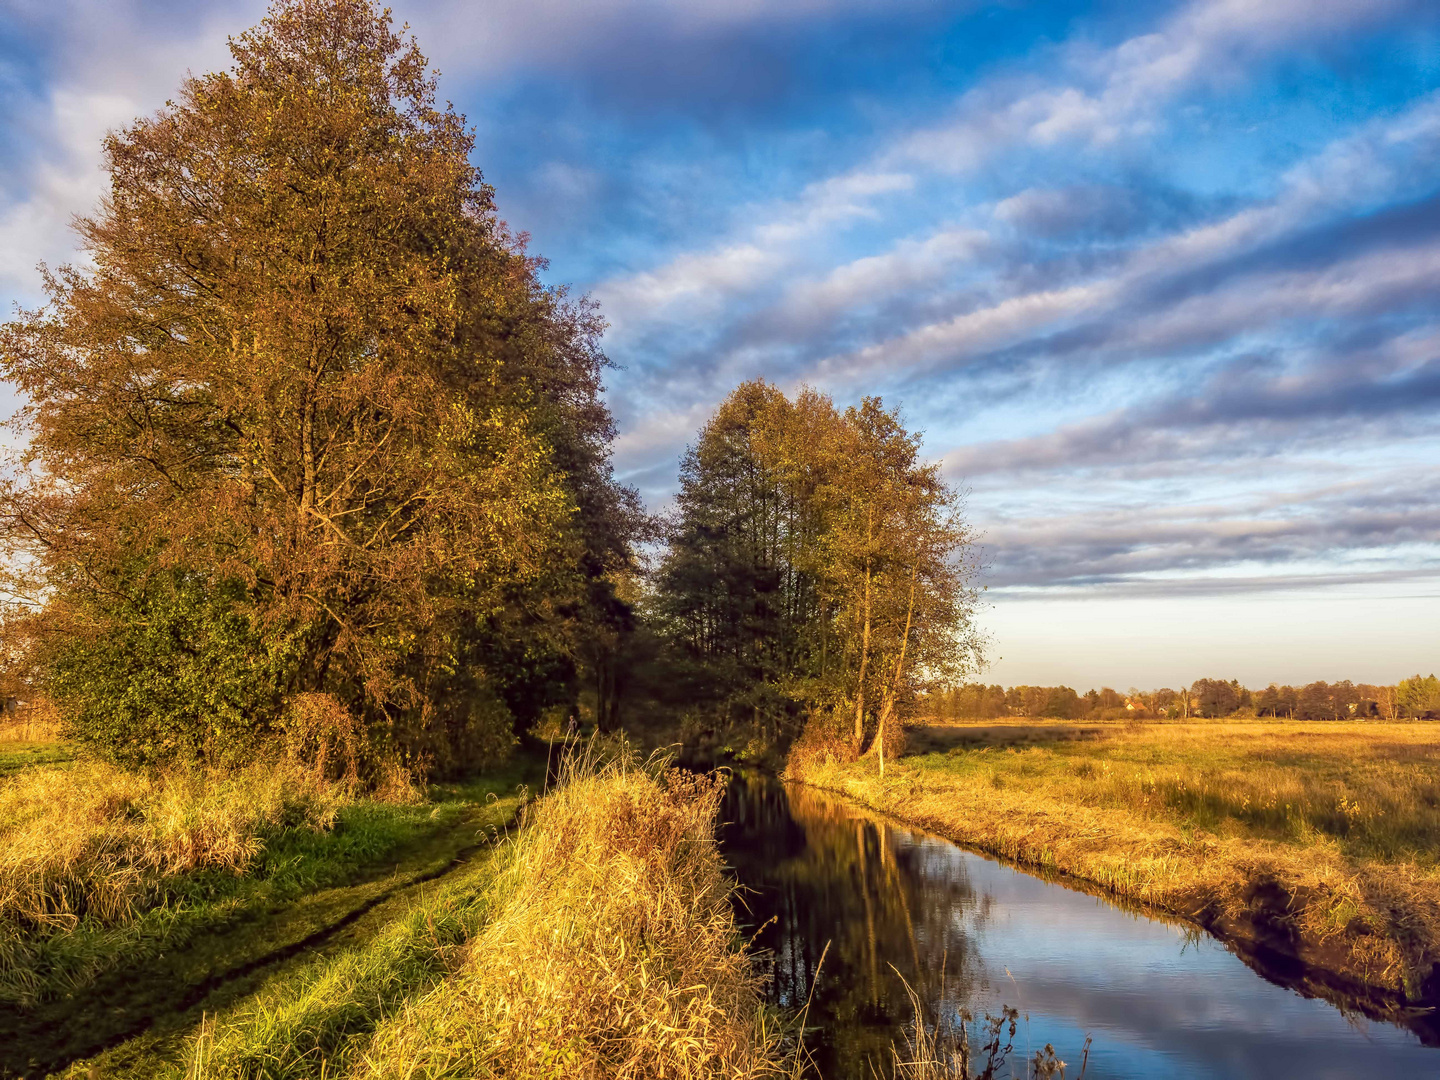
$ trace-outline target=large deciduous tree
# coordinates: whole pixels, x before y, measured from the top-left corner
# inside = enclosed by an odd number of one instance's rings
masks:
[[[0,363],[29,403],[16,421],[25,442],[0,491],[11,591],[28,606],[38,665],[54,692],[71,702],[82,732],[145,759],[245,742],[274,725],[291,695],[321,690],[368,716],[376,732],[410,753],[442,753],[434,733],[460,733],[476,715],[532,708],[571,674],[585,624],[607,621],[608,579],[626,570],[637,502],[611,479],[596,313],[539,284],[536,261],[498,223],[462,117],[440,104],[423,55],[366,0],[278,0],[262,25],[232,41],[233,69],[189,79],[166,109],[106,138],[110,192],[96,213],[77,224],[90,265],[44,273],[50,303],[3,328]]]
[[[883,752],[922,688],[965,671],[979,653],[972,622],[970,536],[955,493],[920,455],[920,440],[874,397],[841,413],[825,395],[805,388],[793,400],[759,380],[741,385],[722,404],[683,459],[677,508],[657,578],[655,608],[673,641],[710,676],[710,694],[721,709],[776,726],[803,718],[846,729],[851,749]]]

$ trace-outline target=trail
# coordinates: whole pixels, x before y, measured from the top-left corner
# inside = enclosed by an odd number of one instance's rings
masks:
[[[347,885],[320,890],[292,902],[246,910],[180,948],[139,965],[106,973],[81,991],[27,1010],[0,1005],[0,1078],[38,1078],[62,1070],[77,1061],[105,1054],[104,1062],[91,1069],[91,1076],[122,1076],[172,1049],[205,1015],[215,1013],[252,992],[280,969],[360,943],[405,912],[426,886],[450,876],[492,848],[481,806],[476,811],[409,846],[401,860],[373,866]]]

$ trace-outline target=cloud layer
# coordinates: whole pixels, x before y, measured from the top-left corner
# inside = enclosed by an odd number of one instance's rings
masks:
[[[656,505],[671,494],[677,455],[718,399],[745,377],[819,385],[844,403],[876,391],[902,403],[952,477],[969,487],[996,594],[1023,597],[1234,595],[1357,586],[1414,590],[1440,566],[1440,12],[1423,0],[1174,0],[1152,5],[845,0],[474,3],[415,0],[395,5],[443,71],[442,88],[477,126],[477,154],[513,227],[530,231],[556,277],[595,295],[609,319],[619,465]],[[0,300],[35,299],[34,262],[69,257],[68,221],[103,191],[97,146],[103,131],[162,104],[185,72],[224,64],[224,38],[259,18],[259,2],[230,0],[196,9],[166,0],[15,0],[0,43]]]

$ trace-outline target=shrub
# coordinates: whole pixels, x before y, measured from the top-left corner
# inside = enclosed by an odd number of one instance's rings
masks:
[[[94,608],[91,632],[63,636],[42,661],[44,687],[66,717],[65,732],[106,760],[131,767],[198,761],[243,762],[279,719],[282,706],[283,658],[267,647],[246,608],[243,585],[175,569],[135,576],[103,601],[83,601]]]

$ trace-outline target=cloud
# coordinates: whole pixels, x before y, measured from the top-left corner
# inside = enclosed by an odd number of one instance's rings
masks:
[[[1348,484],[1289,492],[1284,502],[1263,494],[1243,496],[1230,503],[1151,505],[1113,508],[1106,511],[1002,519],[985,522],[985,545],[993,564],[988,580],[993,589],[1078,587],[1123,585],[1144,590],[1228,591],[1244,580],[1254,589],[1262,579],[1279,588],[1288,580],[1318,582],[1402,580],[1440,575],[1440,554],[1433,545],[1440,528],[1440,467],[1416,475],[1387,473]],[[1236,571],[1246,566],[1272,568],[1264,575]]]

